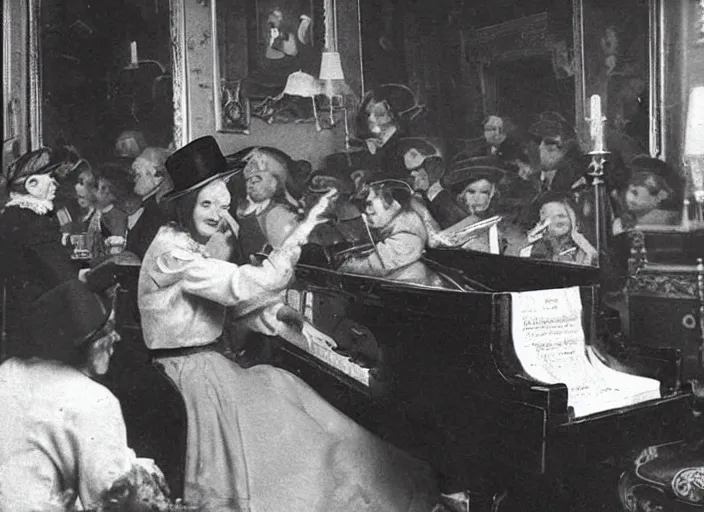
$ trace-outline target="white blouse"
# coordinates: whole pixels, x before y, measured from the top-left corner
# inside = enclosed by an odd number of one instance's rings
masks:
[[[204,345],[212,342],[222,334],[226,306],[232,307],[236,317],[241,317],[251,329],[273,335],[281,325],[274,317],[281,305],[280,293],[293,277],[293,269],[300,256],[300,246],[274,250],[261,266],[245,265],[240,266],[208,256],[204,247],[196,242],[186,233],[168,225],[162,227],[145,254],[140,272],[138,288],[138,303],[145,343],[151,349],[165,349]]]

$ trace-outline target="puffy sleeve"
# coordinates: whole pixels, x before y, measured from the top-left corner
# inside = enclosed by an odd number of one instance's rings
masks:
[[[134,453],[127,445],[126,429],[118,401],[106,388],[86,399],[82,412],[72,416],[71,428],[77,454],[78,482],[78,492],[82,503],[87,509],[99,503],[102,494],[108,490],[114,482],[129,472],[136,458]]]
[[[194,295],[227,306],[236,306],[240,301],[254,298],[263,294],[273,294],[283,289],[292,278],[294,266],[300,256],[300,247],[287,247],[273,251],[261,266],[245,265],[239,266],[229,262],[213,258],[207,258],[200,254],[181,248],[174,248],[158,256],[151,277],[159,287],[169,286],[178,282],[184,293]]]

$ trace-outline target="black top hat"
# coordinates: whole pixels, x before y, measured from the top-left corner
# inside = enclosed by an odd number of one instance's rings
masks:
[[[29,322],[33,343],[31,355],[45,359],[62,359],[62,355],[92,340],[106,324],[111,314],[110,301],[91,291],[79,280],[70,280],[59,285],[45,293],[34,302],[30,309],[30,317],[33,321]]]
[[[575,132],[573,127],[563,116],[556,112],[549,111],[541,113],[537,122],[531,125],[528,132],[539,137],[553,137],[560,136],[567,140],[575,136]]]
[[[165,162],[165,166],[174,186],[173,190],[163,196],[163,200],[171,200],[182,196],[188,193],[201,188],[216,179],[229,177],[237,171],[229,170],[227,161],[223,155],[217,142],[212,136],[205,136],[191,142],[171,155]]]
[[[47,148],[41,148],[26,153],[9,164],[7,171],[7,186],[9,187],[33,175],[48,174],[54,171],[64,162],[53,159],[51,149]]]
[[[449,172],[443,179],[443,186],[455,192],[459,192],[470,184],[484,178],[495,185],[507,175],[507,170],[496,157],[473,157],[455,162],[454,162]]]

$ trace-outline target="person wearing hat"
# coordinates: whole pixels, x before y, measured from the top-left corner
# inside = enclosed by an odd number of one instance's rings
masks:
[[[298,214],[299,202],[291,193],[293,176],[301,173],[298,168],[305,165],[309,172],[308,162],[302,161],[297,162],[281,150],[271,147],[256,147],[244,156],[243,177],[245,181],[246,197],[237,207],[236,218],[240,228],[238,237],[241,253],[246,258],[262,251],[265,246],[279,247],[299,222]]]
[[[491,217],[494,213],[494,202],[498,192],[498,185],[507,173],[501,166],[500,162],[494,157],[474,157],[469,159],[459,161],[454,163],[450,171],[443,181],[445,186],[456,198],[457,202],[465,212],[465,217],[470,217],[476,222]]]
[[[7,170],[7,188],[10,198],[0,214],[0,254],[2,258],[1,275],[5,278],[7,294],[6,319],[7,345],[4,349],[7,356],[23,355],[27,337],[25,317],[28,313],[30,304],[45,292],[64,281],[78,277],[78,267],[71,261],[70,250],[61,244],[60,227],[53,210],[57,184],[52,174],[59,164],[52,163],[51,150],[46,147],[26,153],[10,164]]]
[[[672,199],[677,193],[675,188],[678,177],[675,171],[665,161],[645,155],[639,155],[631,163],[631,175],[622,198],[624,209],[623,215],[614,221],[613,230],[614,235],[633,228],[637,225],[653,224],[660,225],[675,225],[681,221],[680,214],[677,210],[668,208]]]
[[[424,222],[411,206],[412,189],[406,182],[393,179],[387,179],[379,181],[363,182],[357,193],[357,199],[361,204],[360,208],[363,212],[363,218],[369,229],[372,236],[373,249],[363,254],[349,254],[338,267],[338,271],[355,274],[376,276],[430,286],[438,285],[437,277],[421,260],[428,239],[428,235]]]
[[[586,169],[581,163],[581,157],[574,128],[568,123],[564,117],[555,112],[542,112],[537,120],[529,129],[529,133],[539,140],[539,163],[540,167],[539,186],[541,192],[554,191],[569,192],[585,173]]]
[[[134,192],[141,200],[141,206],[127,217],[127,239],[125,249],[135,254],[142,260],[149,245],[155,236],[159,228],[168,221],[167,214],[159,204],[163,196],[173,188],[166,170],[165,163],[170,153],[166,149],[155,147],[147,147],[134,161],[131,168],[134,181]]]
[[[432,217],[442,230],[466,218],[466,213],[454,202],[450,193],[443,186],[441,182],[445,174],[445,165],[441,153],[431,141],[421,138],[406,138],[401,140],[400,145],[402,152],[404,165],[413,180],[412,187],[418,200],[426,207]]]
[[[499,185],[508,172],[497,157],[488,156],[486,157],[475,157],[455,162],[444,180],[445,187],[456,197],[456,201],[465,212],[464,225],[471,225],[496,215],[496,204],[498,200]],[[499,229],[499,250],[503,253],[512,242],[516,235],[514,227],[503,221]],[[492,243],[488,236],[474,237],[463,248],[485,252],[490,250]]]
[[[339,195],[333,205],[332,222],[321,224],[316,227],[310,237],[310,242],[325,247],[331,247],[337,244],[349,244],[356,246],[368,239],[366,228],[362,220],[362,213],[354,202],[353,197],[355,186],[350,174],[350,170],[345,168],[335,168],[331,169],[323,168],[313,173],[309,178],[307,185],[307,193],[303,201],[307,204],[314,204],[321,196],[334,189],[338,191]]]
[[[161,473],[151,461],[137,458],[127,444],[126,429],[119,402],[108,389],[94,380],[107,372],[115,343],[121,339],[115,331],[110,309],[99,296],[91,292],[76,279],[61,284],[42,295],[32,306],[33,322],[28,325],[32,337],[30,358],[10,358],[0,365],[0,507],[2,511],[27,512],[55,510],[72,510],[77,498],[86,510],[105,505],[103,498],[118,480],[125,478],[139,465],[163,484]],[[140,493],[128,491],[124,497]]]
[[[417,102],[415,95],[408,87],[398,84],[384,84],[369,91],[362,100],[355,119],[355,134],[357,139],[363,141],[366,151],[361,151],[359,155],[352,154],[355,161],[353,165],[358,168],[379,169],[383,171],[383,176],[379,175],[378,179],[391,178],[404,179],[406,174],[402,159],[403,155],[399,147],[400,140],[407,135],[412,122],[423,109]]]
[[[542,196],[539,205],[539,221],[528,234],[529,245],[520,250],[519,256],[558,262],[576,263],[583,265],[598,265],[598,254],[595,248],[580,231],[580,220],[577,215],[577,210],[565,193],[557,192],[550,192]]]
[[[229,217],[230,195],[225,181],[232,174],[214,138],[204,137],[188,144],[170,156],[165,165],[175,187],[163,200],[173,202],[174,223],[161,228],[144,257],[139,278],[138,300],[144,341],[183,396],[188,415],[184,500],[205,510],[329,511],[423,511],[432,509],[423,497],[433,484],[425,481],[425,466],[396,452],[332,407],[298,378],[281,369],[264,364],[243,368],[221,354],[217,340],[222,332],[226,305],[247,328],[272,336],[295,330],[316,346],[335,344],[331,339],[321,336],[291,308],[283,305],[280,296],[293,276],[293,268],[313,228],[320,222],[335,193],[326,193],[282,244],[258,265],[239,265],[208,257],[204,245]]]

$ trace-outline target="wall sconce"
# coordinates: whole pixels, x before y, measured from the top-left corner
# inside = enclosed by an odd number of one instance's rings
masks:
[[[683,156],[685,163],[689,168],[694,197],[696,204],[696,221],[704,224],[704,86],[693,87],[690,93],[687,114],[684,151]]]

